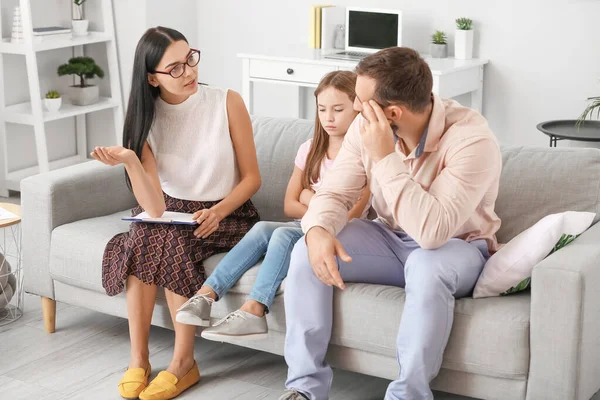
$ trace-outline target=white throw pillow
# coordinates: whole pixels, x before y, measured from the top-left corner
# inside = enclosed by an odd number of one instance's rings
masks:
[[[477,282],[473,294],[473,298],[493,297],[518,292],[529,287],[533,268],[551,253],[569,243],[588,228],[593,223],[595,213],[569,211],[561,213],[549,215],[543,218],[530,228],[521,233],[504,246],[487,261]]]

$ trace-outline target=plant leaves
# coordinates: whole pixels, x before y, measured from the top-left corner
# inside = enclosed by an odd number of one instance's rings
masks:
[[[530,286],[531,282],[531,277],[527,277],[516,285],[516,286],[512,287],[505,292],[504,292],[499,295],[504,296],[511,294],[526,290]]]
[[[595,112],[596,114],[596,119],[600,119],[600,96],[596,97],[592,97],[588,98],[589,104],[578,118],[577,120],[576,127],[579,129],[583,124],[585,120],[589,118],[593,118]]]
[[[69,59],[68,63],[59,66],[57,72],[59,76],[70,75],[77,75],[83,82],[82,86],[86,86],[84,79],[92,79],[96,77],[103,78],[104,76],[104,72],[95,62],[93,58],[89,57],[74,57]]]

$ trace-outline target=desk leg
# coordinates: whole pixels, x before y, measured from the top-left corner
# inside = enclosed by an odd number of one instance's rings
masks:
[[[482,110],[483,92],[483,79],[484,67],[480,65],[479,76],[479,85],[477,90],[471,92],[471,108],[482,114],[483,114]]]
[[[307,88],[306,88],[302,86],[297,86],[297,92],[298,90],[297,97],[298,102],[297,107],[297,115],[294,116],[297,118],[307,119],[306,100],[306,96]]]
[[[0,146],[3,146],[0,149],[0,197],[8,197],[9,193],[6,187],[6,176],[8,173],[8,152],[6,149],[6,134],[4,121],[0,121]],[[0,54],[0,70],[2,70],[2,57]],[[0,96],[4,96],[4,91],[1,95]],[[0,90],[4,90],[2,87]]]
[[[249,113],[252,114],[253,112],[253,107],[252,103],[253,99],[253,83],[250,79],[249,67],[250,59],[243,59],[242,68],[242,96],[247,108]]]
[[[6,179],[8,172],[8,153],[7,146],[6,125],[3,118],[0,118],[0,153],[2,158],[0,161],[0,197],[9,197],[9,191],[6,185]],[[0,81],[0,109],[4,110],[5,106],[5,91],[4,80]],[[3,55],[0,53],[0,76],[4,77],[4,68]]]

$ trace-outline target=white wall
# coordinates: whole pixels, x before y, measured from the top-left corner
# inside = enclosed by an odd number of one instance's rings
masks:
[[[114,13],[121,80],[125,105],[129,94],[135,48],[140,37],[151,26],[162,25],[181,30],[193,44],[198,34],[196,18],[197,12],[195,0],[170,0],[168,4],[159,0],[113,0]],[[26,126],[7,124],[7,140],[10,152],[8,162],[10,171],[37,164],[33,129]],[[4,55],[4,76],[6,104],[13,104],[30,100],[24,56]],[[50,160],[76,155],[75,120],[70,118],[46,124],[47,139]],[[58,65],[66,62],[72,55],[71,48],[38,53],[38,65],[42,96],[47,90],[56,88],[60,90],[71,84],[71,77],[57,77],[56,72]],[[61,25],[70,26],[72,0],[32,0],[33,26]],[[87,115],[87,137],[89,150],[98,145],[113,145],[115,141],[112,111],[108,110]],[[93,57],[106,73],[105,79],[93,82],[100,85],[102,95],[110,95],[110,77],[108,73],[105,47],[104,43],[86,46],[85,53]],[[2,15],[2,37],[10,37],[13,9],[18,4],[18,0],[0,0]],[[86,5],[86,18],[90,19],[90,30],[102,30],[100,2],[89,1]]]
[[[167,3],[161,0],[113,0],[120,68],[124,97],[126,102],[129,95],[135,51],[138,41],[148,28],[158,26],[164,26],[176,29],[183,33],[191,43],[194,43],[198,33],[196,18],[197,12],[197,3],[193,0],[172,0]]]
[[[198,6],[197,1],[193,0],[170,0],[168,3],[163,0],[146,0],[147,4],[147,26],[162,26],[175,29],[181,32],[188,40],[193,47],[198,35],[198,24],[197,20]]]
[[[475,55],[491,59],[485,71],[484,92],[484,112],[492,128],[503,144],[548,146],[548,139],[534,128],[537,123],[545,120],[577,117],[583,109],[587,97],[600,94],[600,36],[596,34],[600,19],[600,0],[516,0],[494,1],[468,0],[456,1],[434,0],[339,0],[332,3],[337,5],[394,8],[404,10],[404,31],[405,45],[427,53],[430,34],[437,29],[446,31],[450,39],[449,50],[453,53],[454,18],[464,16],[472,18],[476,29]],[[204,51],[200,71],[200,79],[211,84],[241,90],[241,62],[235,55],[239,52],[252,52],[276,54],[278,49],[292,47],[307,47],[310,6],[316,2],[309,0],[282,1],[270,0],[249,0],[245,1],[223,0],[219,2],[201,1],[198,7],[198,46]],[[290,115],[293,102],[285,100],[293,95],[290,88],[263,84],[255,86],[255,114],[278,116]]]
[[[501,2],[422,0],[340,0],[333,4],[403,9],[405,13],[404,30],[405,44],[427,53],[430,34],[437,28],[449,32],[451,52],[455,17],[463,16],[472,17],[476,30],[475,55],[489,58],[484,87],[484,112],[502,144],[547,145],[547,139],[534,128],[538,122],[550,119],[577,117],[584,107],[586,97],[600,94],[600,36],[595,34],[600,14],[600,0],[508,0]],[[278,49],[292,47],[306,47],[311,0],[279,1],[273,0],[219,1],[172,0],[167,4],[160,0],[114,0],[114,9],[122,86],[125,102],[128,97],[135,46],[139,38],[148,27],[159,25],[168,26],[179,30],[187,36],[191,45],[201,48],[200,81],[241,91],[241,63],[235,54],[239,52],[277,53]],[[255,86],[256,115],[290,116],[294,102],[289,100],[293,93],[290,88],[261,84]],[[7,124],[10,170],[36,164],[33,130],[29,127]],[[4,80],[7,105],[29,100],[24,57],[4,55]],[[76,154],[74,119],[67,119],[46,124],[50,160]],[[64,88],[70,84],[70,78],[56,76],[56,68],[73,54],[68,49],[40,53],[38,65],[42,92],[54,88]],[[34,25],[70,24],[70,0],[32,0]],[[114,143],[114,131],[111,112],[106,111],[88,116],[88,146]],[[12,22],[12,10],[18,0],[2,0],[2,36],[9,36]],[[105,67],[103,44],[88,46],[87,52]],[[90,1],[88,14],[93,26],[98,27],[97,3]],[[104,94],[108,94],[108,78],[98,82]]]
[[[124,100],[128,100],[135,50],[138,41],[148,27],[147,20],[147,15],[146,0],[114,0],[113,3],[116,32],[121,79],[123,90]]]

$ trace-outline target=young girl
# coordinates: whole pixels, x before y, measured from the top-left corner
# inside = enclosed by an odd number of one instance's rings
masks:
[[[176,318],[181,323],[209,327],[211,306],[214,301],[221,298],[240,278],[264,256],[253,290],[241,308],[202,332],[203,338],[222,341],[229,336],[242,336],[253,339],[264,338],[268,331],[265,315],[272,303],[279,286],[287,274],[291,252],[295,244],[303,235],[298,219],[303,217],[313,195],[330,169],[341,147],[345,134],[357,114],[353,109],[356,75],[348,71],[336,71],[325,76],[315,91],[318,113],[315,123],[314,138],[301,145],[296,157],[294,171],[289,181],[285,197],[284,210],[286,215],[297,220],[289,223],[269,222],[259,222],[251,230],[222,260],[197,294],[179,309]],[[349,214],[349,219],[366,217],[369,207],[370,193],[366,188]]]
[[[103,285],[108,295],[113,296],[123,291],[125,284],[131,345],[131,361],[118,387],[122,397],[130,399],[171,399],[199,381],[200,377],[194,357],[195,327],[175,322],[175,311],[200,289],[205,278],[202,261],[214,254],[229,251],[258,220],[258,213],[249,200],[261,184],[250,118],[240,95],[234,92],[198,85],[197,80],[200,52],[190,47],[184,36],[175,30],[158,27],[147,31],[138,43],[135,55],[133,77],[123,136],[124,147],[97,147],[92,154],[94,158],[108,165],[124,164],[127,180],[140,206],[131,211],[134,215],[144,210],[153,217],[159,217],[166,211],[193,213],[198,226],[164,224],[132,223],[129,232],[115,236],[106,246],[103,262]],[[166,371],[161,371],[148,386],[150,371],[148,342],[152,315],[158,286],[163,287],[175,330],[175,344],[173,358]]]

